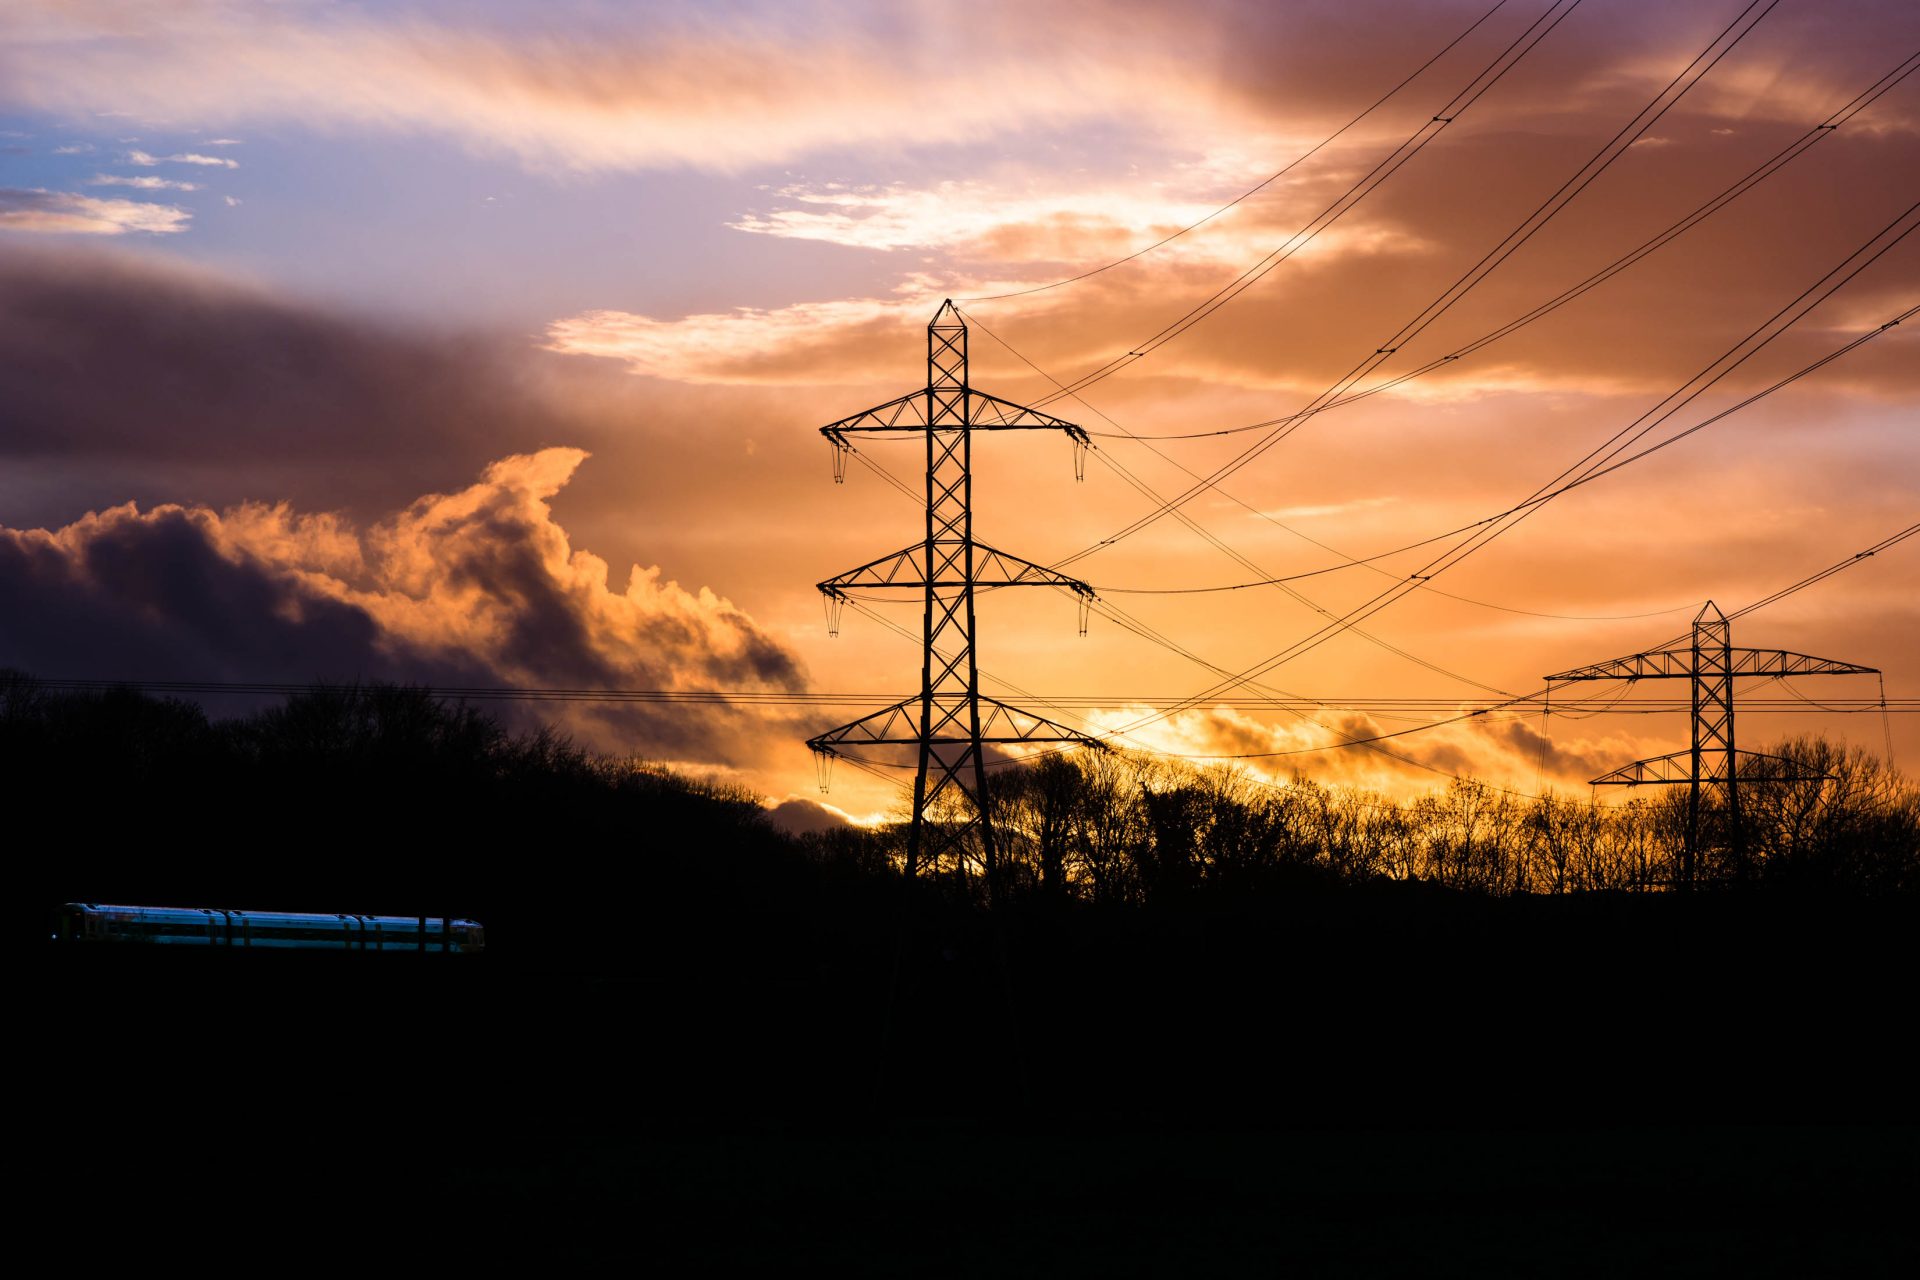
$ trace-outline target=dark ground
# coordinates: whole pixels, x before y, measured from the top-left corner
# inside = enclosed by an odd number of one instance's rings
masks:
[[[210,1262],[259,1240],[318,1265],[404,1257],[467,1271],[514,1259],[627,1261],[669,1272],[818,1269],[842,1274],[1911,1275],[1920,1261],[1920,1112],[1914,1085],[1914,915],[1905,903],[1486,901],[1340,892],[1232,913],[921,918],[894,962],[893,929],[774,912],[629,918],[607,903],[580,904],[613,945],[573,956],[560,939],[491,930],[485,956],[312,955],[26,946],[14,1093],[28,1244],[116,1252],[154,1244]]]

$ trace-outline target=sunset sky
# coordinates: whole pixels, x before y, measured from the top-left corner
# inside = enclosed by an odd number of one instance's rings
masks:
[[[1168,517],[1070,565],[1162,646],[1100,616],[1080,639],[1072,600],[1041,590],[984,597],[978,644],[988,692],[1102,730],[1260,663],[1443,552],[1446,542],[1290,584],[1207,594],[1152,594],[1326,569],[1468,525],[1512,506],[1627,426],[1835,268],[1881,255],[1644,442],[1690,427],[1920,304],[1920,135],[1920,62],[1920,7],[1907,0],[1507,0],[1389,100],[1316,149],[1486,14],[1494,2],[866,4],[9,0],[0,10],[0,663],[47,677],[216,680],[399,679],[443,684],[863,694],[848,704],[741,709],[576,703],[544,708],[587,746],[722,772],[777,800],[819,798],[805,738],[916,690],[918,599],[873,608],[911,636],[851,610],[830,640],[815,582],[918,540],[921,509],[856,460],[838,486],[817,427],[925,384],[925,324],[948,296],[971,318],[973,385],[1025,404],[1120,357],[1119,371],[1046,409],[1098,434],[1083,484],[1059,435],[999,434],[975,442],[976,534],[991,545],[1052,565],[1130,526],[1167,499],[1266,438],[1265,430],[1145,442],[1281,419],[1340,382],[1561,188],[1705,49],[1725,55],[1591,183],[1445,313],[1381,362],[1362,389],[1474,343],[1675,223],[1879,85],[1880,95],[1697,227],[1525,330],[1366,400],[1309,419],[1180,509],[1208,535]],[[1401,602],[1262,677],[1271,688],[1319,699],[1485,700],[1538,690],[1543,675],[1670,641],[1709,597],[1730,612],[1920,521],[1920,317],[1718,423],[1558,500]],[[1532,794],[1687,745],[1684,714],[1470,720],[1395,742],[1426,770],[1353,749],[1247,760],[1249,769],[1414,791],[1466,771]],[[1920,538],[1735,623],[1734,641],[1883,667],[1888,697],[1920,698]],[[1226,696],[1140,730],[1126,745],[1203,757],[1291,750],[1409,726],[1385,714],[1258,710]],[[1882,752],[1881,717],[1751,714],[1738,722],[1744,747],[1815,729]],[[1189,331],[1127,359],[1214,292],[1290,244],[1297,249]],[[1296,235],[1410,138],[1432,139],[1304,245]],[[843,768],[826,802],[861,819],[899,805],[889,786]],[[863,457],[917,488],[924,455],[908,440],[862,444]],[[1465,107],[1448,104],[1531,26],[1539,42]],[[1798,681],[1809,698],[1878,696],[1867,676]],[[1920,771],[1920,716],[1892,717],[1896,763]],[[1280,178],[1161,248],[1055,289],[1203,219],[1298,159]]]

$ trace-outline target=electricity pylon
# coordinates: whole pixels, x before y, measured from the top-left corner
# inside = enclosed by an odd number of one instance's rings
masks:
[[[964,859],[966,839],[977,829],[990,894],[996,893],[999,874],[986,788],[986,750],[989,746],[1046,743],[1098,744],[1088,736],[980,693],[976,662],[975,590],[1014,586],[1049,586],[1069,589],[1079,598],[1083,633],[1087,606],[1095,597],[1089,585],[975,540],[972,525],[971,435],[976,431],[1059,430],[1070,436],[1078,462],[1089,438],[1080,427],[974,389],[969,385],[966,326],[951,300],[946,300],[929,323],[927,387],[819,429],[835,449],[835,481],[842,479],[849,434],[922,432],[926,449],[925,540],[817,584],[828,604],[830,629],[837,630],[838,609],[852,589],[915,589],[924,593],[922,676],[919,694],[809,740],[808,746],[826,762],[849,746],[913,745],[919,750],[905,873],[910,879],[923,862],[933,867],[951,849]],[[950,791],[965,799],[972,812],[961,821],[931,822],[929,816]]]
[[[1691,748],[1626,765],[1591,780],[1592,785],[1688,784],[1689,795],[1682,885],[1693,888],[1700,841],[1702,788],[1716,782],[1723,788],[1732,851],[1737,866],[1743,861],[1738,790],[1740,782],[1791,782],[1823,780],[1830,775],[1811,772],[1792,760],[1735,747],[1735,678],[1838,674],[1879,674],[1876,668],[1780,650],[1732,647],[1730,623],[1710,600],[1694,619],[1689,641],[1547,676],[1549,687],[1557,683],[1601,680],[1688,679],[1691,687]]]

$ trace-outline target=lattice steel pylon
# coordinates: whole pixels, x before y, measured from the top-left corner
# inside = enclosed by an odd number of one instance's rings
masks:
[[[1710,600],[1693,621],[1689,639],[1666,647],[1546,676],[1547,684],[1598,680],[1689,679],[1691,688],[1691,748],[1626,765],[1591,780],[1592,785],[1688,784],[1689,794],[1682,886],[1693,887],[1699,851],[1703,786],[1719,783],[1724,793],[1731,850],[1737,867],[1744,864],[1739,802],[1739,782],[1784,782],[1821,780],[1829,775],[1812,773],[1790,759],[1736,748],[1734,680],[1739,677],[1838,674],[1879,674],[1875,668],[1781,650],[1741,648],[1731,645],[1731,624]]]
[[[1082,631],[1093,592],[1086,583],[988,546],[972,536],[971,436],[975,431],[1058,430],[1068,435],[1074,447],[1077,475],[1089,437],[1075,425],[974,389],[969,382],[966,325],[951,300],[946,300],[929,323],[927,387],[819,429],[835,449],[835,480],[842,480],[850,434],[922,432],[926,448],[925,540],[819,583],[835,631],[839,606],[854,589],[918,589],[924,598],[921,693],[809,740],[808,746],[827,761],[849,746],[916,746],[918,755],[905,873],[909,878],[953,850],[964,861],[967,839],[977,831],[990,896],[998,894],[1000,874],[987,798],[985,748],[996,745],[1051,743],[1100,744],[1084,734],[979,693],[975,638],[975,592],[982,587],[1049,586],[1070,589],[1080,600]],[[971,812],[960,821],[932,822],[930,816],[952,794],[964,798]]]

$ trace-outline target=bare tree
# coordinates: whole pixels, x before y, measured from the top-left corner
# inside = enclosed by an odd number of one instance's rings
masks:
[[[1897,894],[1920,887],[1920,791],[1871,753],[1816,737],[1797,737],[1768,749],[1768,753],[1793,761],[1808,775],[1825,775],[1799,782],[1746,784],[1743,788],[1743,823],[1750,851],[1764,880],[1814,887]]]

